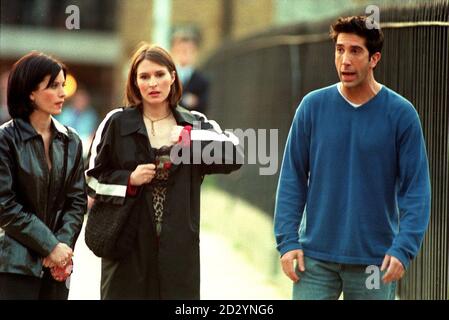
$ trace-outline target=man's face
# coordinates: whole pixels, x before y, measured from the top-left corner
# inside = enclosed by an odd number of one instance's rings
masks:
[[[353,88],[360,87],[366,83],[368,75],[372,74],[373,70],[380,58],[380,53],[378,52],[369,57],[369,52],[365,45],[365,39],[355,34],[349,33],[339,33],[335,46],[335,63],[338,75],[344,87],[349,88]]]
[[[171,53],[173,58],[178,65],[183,66],[189,66],[194,64],[196,59],[197,51],[197,47],[193,41],[183,40],[174,40],[172,47]]]

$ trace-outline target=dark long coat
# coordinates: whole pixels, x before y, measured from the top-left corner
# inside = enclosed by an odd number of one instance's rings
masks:
[[[197,105],[191,106],[184,105],[184,100],[180,100],[180,105],[188,109],[197,111],[204,114],[207,114],[208,99],[209,93],[209,82],[202,72],[198,70],[194,70],[190,78],[187,83],[183,84],[183,98],[187,94],[191,93],[195,95],[198,99]]]
[[[200,299],[200,265],[199,242],[200,208],[200,185],[205,174],[218,173],[228,173],[239,168],[242,162],[242,153],[237,138],[231,133],[223,132],[214,122],[210,122],[202,115],[192,113],[186,109],[178,106],[172,111],[179,126],[193,125],[191,151],[196,139],[200,140],[201,149],[212,144],[223,149],[222,159],[231,164],[206,164],[202,161],[197,164],[180,164],[172,172],[169,179],[162,231],[158,240],[156,235],[152,200],[151,183],[140,187],[136,196],[133,214],[138,214],[138,228],[135,245],[126,258],[115,260],[102,259],[102,276],[101,293],[102,299]],[[127,186],[131,173],[139,164],[154,163],[155,155],[142,116],[141,107],[116,108],[108,114],[99,127],[91,147],[89,169],[86,171],[89,195],[100,201],[123,204],[128,196]]]

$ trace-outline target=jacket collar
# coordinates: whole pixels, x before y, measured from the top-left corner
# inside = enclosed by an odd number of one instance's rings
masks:
[[[122,136],[128,135],[137,132],[146,136],[147,136],[146,128],[142,118],[142,114],[138,106],[134,106],[130,107],[124,108],[123,113],[120,129],[120,132]]]
[[[29,121],[19,118],[13,119],[16,124],[19,130],[19,134],[22,140],[26,141],[35,137],[39,135]],[[68,137],[68,133],[67,128],[60,123],[54,118],[52,117],[51,127],[52,129],[56,134],[56,136],[63,136]]]
[[[68,137],[69,135],[67,127],[63,125],[58,121],[54,118],[52,116],[52,122],[53,126],[58,134],[63,136]]]
[[[123,117],[121,123],[120,131],[122,136],[128,135],[136,132],[144,135],[148,136],[145,125],[143,119],[141,108],[140,106],[133,106],[124,109],[123,113]],[[180,106],[175,107],[177,108],[172,109],[174,117],[178,125],[193,125],[193,123],[196,119],[188,110]]]
[[[178,105],[173,111],[174,116],[176,120],[179,125],[189,125],[193,126],[195,120],[196,122],[197,120],[195,117],[190,111],[185,108]]]

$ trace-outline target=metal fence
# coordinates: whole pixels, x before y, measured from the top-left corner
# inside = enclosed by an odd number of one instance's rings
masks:
[[[448,299],[449,295],[449,229],[449,212],[448,208],[449,188],[449,31],[449,1],[432,1],[424,4],[399,7],[381,8],[381,25],[385,35],[385,41],[380,64],[375,72],[376,79],[405,97],[413,103],[421,118],[429,156],[432,191],[432,207],[430,224],[419,255],[413,262],[399,286],[398,293],[401,299]],[[327,36],[331,20],[313,24],[302,24],[271,30],[248,39],[226,44],[204,64],[203,68],[212,80],[212,87],[208,115],[219,120],[227,128],[279,128],[279,163],[282,158],[284,145],[295,110],[303,96],[310,91],[338,81],[333,60],[333,44]],[[245,165],[240,171],[220,181],[222,187],[246,199],[272,216],[278,175],[260,176],[258,165]],[[348,15],[364,13],[361,12],[348,12]]]

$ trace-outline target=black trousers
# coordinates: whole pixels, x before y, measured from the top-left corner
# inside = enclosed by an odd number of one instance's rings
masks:
[[[8,273],[0,273],[0,300],[67,300],[69,291],[65,282],[59,282],[53,279],[48,269],[45,269],[43,278],[39,278],[31,276]]]

